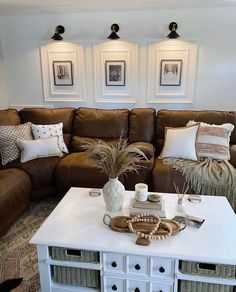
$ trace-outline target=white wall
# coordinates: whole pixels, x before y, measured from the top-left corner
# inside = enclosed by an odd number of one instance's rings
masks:
[[[6,88],[5,73],[4,66],[4,62],[2,53],[1,38],[0,41],[0,109],[3,109],[8,108],[8,101]]]
[[[2,40],[2,45],[9,102],[10,106],[52,106],[57,107],[66,106],[119,107],[136,107],[143,106],[159,108],[176,108],[236,110],[236,34],[235,27],[236,7],[220,8],[188,9],[142,11],[90,12],[71,14],[16,16],[5,16],[0,18],[0,36]],[[196,95],[193,104],[147,104],[146,100],[147,94],[147,46],[149,42],[165,37],[168,33],[168,26],[171,21],[176,21],[179,26],[178,32],[186,40],[196,40],[199,46],[196,85]],[[138,42],[140,50],[140,65],[141,77],[139,87],[140,98],[136,104],[95,104],[94,99],[93,68],[92,57],[92,46],[94,42],[103,42],[110,32],[111,23],[118,23],[120,27],[119,34],[124,40]],[[67,41],[83,44],[86,49],[86,79],[87,99],[86,103],[45,102],[43,96],[42,80],[39,49],[40,45],[48,42],[58,24],[64,25],[66,30],[64,37]]]

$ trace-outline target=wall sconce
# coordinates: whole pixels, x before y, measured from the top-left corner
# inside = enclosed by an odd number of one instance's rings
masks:
[[[113,40],[121,38],[117,35],[117,33],[119,30],[119,25],[117,24],[112,24],[111,29],[112,32],[111,33],[107,38],[107,39],[111,39]]]
[[[55,32],[53,36],[50,38],[57,41],[63,40],[63,37],[60,35],[63,34],[65,30],[64,26],[60,25],[58,25],[55,30]]]
[[[169,25],[169,30],[171,31],[167,36],[168,38],[173,39],[180,37],[180,36],[176,31],[178,27],[177,23],[175,22],[171,22]]]

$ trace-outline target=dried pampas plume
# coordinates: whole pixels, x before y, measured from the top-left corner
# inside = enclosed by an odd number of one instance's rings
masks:
[[[136,147],[129,146],[126,139],[119,138],[119,139],[116,143],[101,141],[103,140],[97,140],[94,142],[87,142],[83,146],[84,150],[89,154],[89,159],[92,165],[97,168],[100,172],[104,173],[110,178],[116,178],[123,173],[125,174],[128,172],[138,172],[138,168],[142,166],[137,165],[140,159],[144,159],[147,160],[147,158],[143,151]]]

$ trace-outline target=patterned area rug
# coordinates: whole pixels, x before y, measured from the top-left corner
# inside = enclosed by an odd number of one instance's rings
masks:
[[[60,199],[52,197],[41,201],[31,202],[27,210],[7,232],[4,236],[0,237],[0,283],[7,279],[16,278],[23,278],[22,284],[11,291],[18,292],[36,292],[40,291],[39,275],[38,273],[37,256],[36,247],[28,243],[29,241],[44,221],[55,207],[59,200]]]

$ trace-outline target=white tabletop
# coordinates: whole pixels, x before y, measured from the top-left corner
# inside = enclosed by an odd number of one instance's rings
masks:
[[[159,256],[188,260],[214,263],[231,264],[236,265],[236,216],[225,197],[202,196],[202,203],[191,203],[185,198],[185,206],[186,213],[206,219],[201,228],[195,228],[189,226],[178,234],[162,241],[153,240],[149,246],[140,246],[135,244],[137,236],[133,234],[116,232],[112,230],[103,223],[103,217],[105,213],[109,214],[113,217],[120,215],[129,215],[129,211],[128,207],[130,199],[135,193],[130,191],[126,192],[126,198],[122,212],[110,213],[106,211],[103,196],[95,197],[88,196],[91,189],[85,188],[71,188],[55,209],[36,233],[31,240],[30,243],[38,245],[55,246],[78,249],[82,249],[123,253],[144,255]],[[165,207],[168,218],[173,218],[175,214],[177,198],[175,194],[162,194],[165,201]]]

